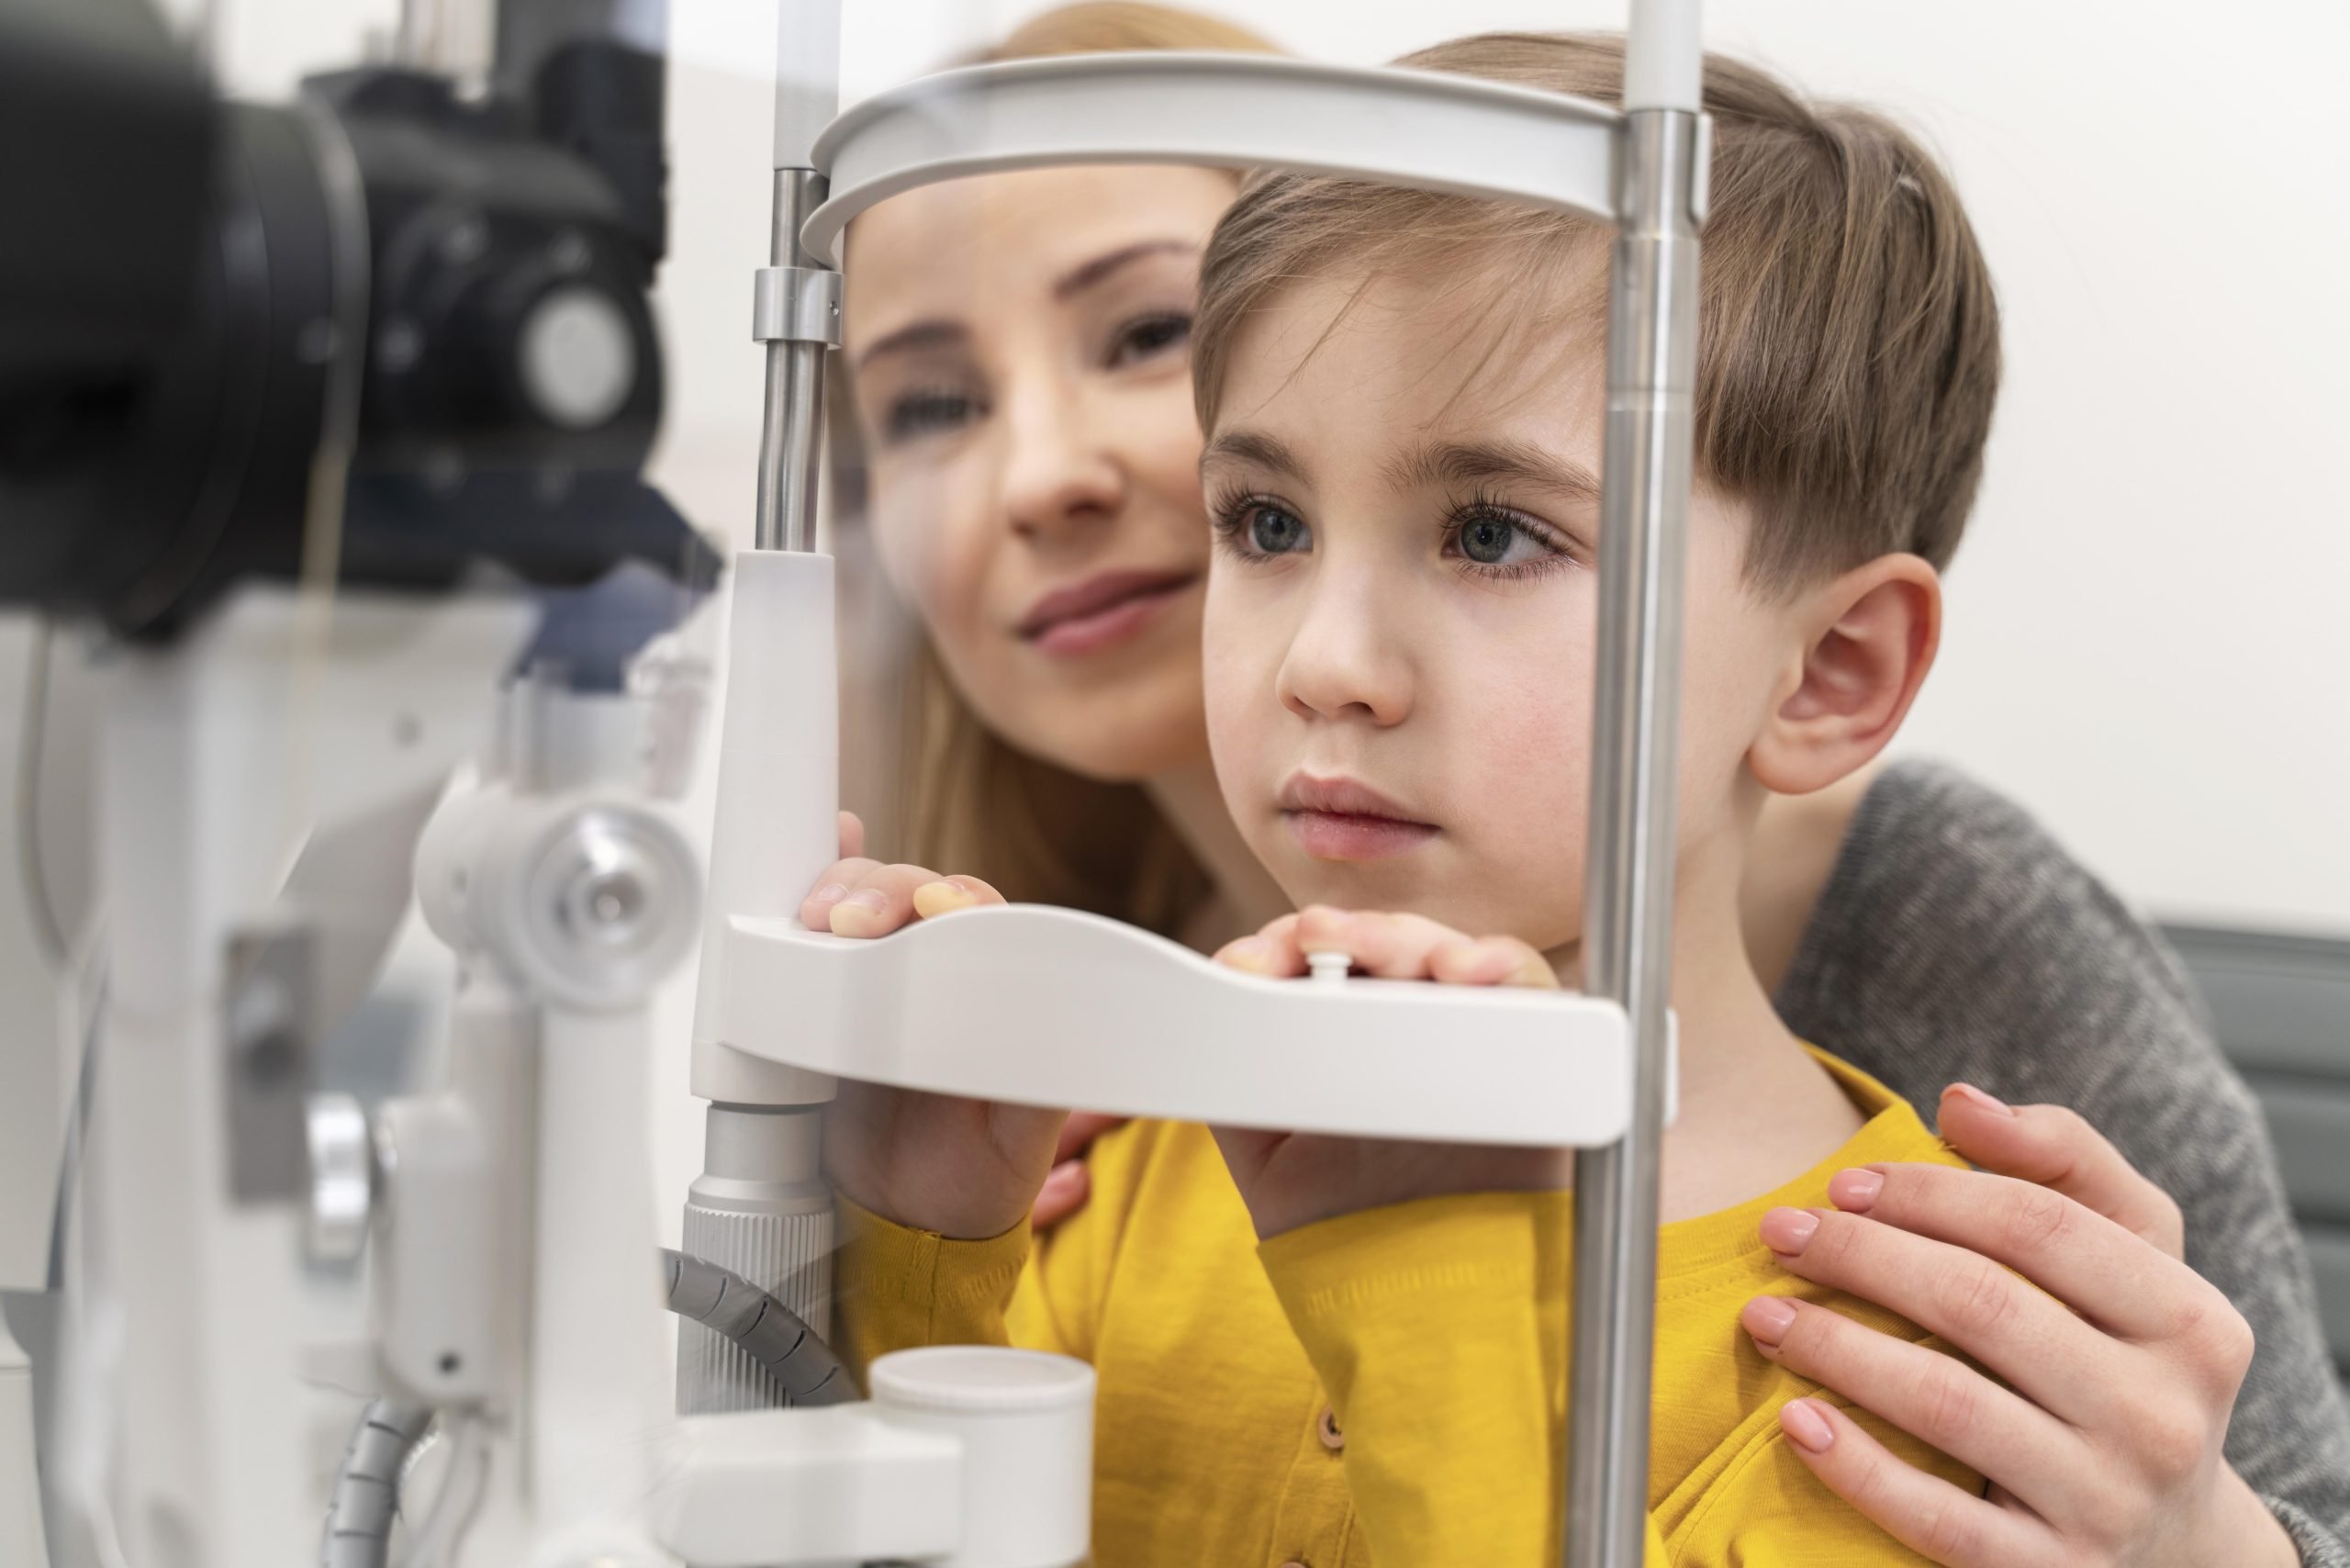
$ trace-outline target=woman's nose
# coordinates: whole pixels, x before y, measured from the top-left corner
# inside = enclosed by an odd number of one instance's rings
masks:
[[[1125,499],[1126,475],[1112,448],[1094,432],[1079,396],[1071,389],[1041,388],[1024,396],[1007,413],[1008,446],[1002,480],[1002,499],[1005,520],[1015,532],[1044,543],[1114,516]]]
[[[1364,722],[1382,728],[1401,722],[1410,712],[1414,686],[1411,661],[1402,640],[1412,623],[1405,606],[1377,603],[1366,582],[1324,567],[1309,592],[1304,613],[1276,676],[1277,693],[1285,707],[1302,718]]]

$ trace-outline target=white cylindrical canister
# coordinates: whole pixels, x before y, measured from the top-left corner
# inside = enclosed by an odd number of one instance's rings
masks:
[[[891,1423],[957,1437],[963,1446],[962,1545],[940,1562],[946,1568],[1064,1568],[1086,1562],[1089,1552],[1094,1370],[1075,1359],[1042,1352],[979,1346],[934,1346],[898,1351],[875,1360],[868,1372],[871,1398]]]

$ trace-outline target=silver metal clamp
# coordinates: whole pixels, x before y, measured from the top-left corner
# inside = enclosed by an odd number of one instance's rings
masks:
[[[841,342],[842,274],[830,269],[796,266],[770,266],[757,269],[755,274],[752,338],[760,342],[811,342],[838,347]]]

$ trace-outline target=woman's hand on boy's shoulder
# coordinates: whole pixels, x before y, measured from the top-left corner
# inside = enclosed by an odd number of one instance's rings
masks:
[[[1564,1186],[1571,1174],[1570,1158],[1555,1150],[1459,1146],[1217,1128],[1214,1135],[1261,1239],[1321,1220],[1420,1198],[1479,1192],[1541,1190]],[[1216,955],[1220,961],[1245,971],[1279,978],[1307,974],[1309,954],[1344,953],[1354,969],[1372,977],[1467,985],[1558,988],[1558,977],[1539,952],[1513,937],[1473,938],[1421,916],[1370,912],[1347,912],[1317,906],[1275,920],[1256,935],[1229,944]]]
[[[1942,1133],[1978,1170],[1903,1163],[1840,1173],[1829,1189],[1834,1209],[1774,1212],[1763,1233],[1789,1271],[1892,1309],[1933,1332],[1975,1363],[1881,1333],[1825,1306],[1774,1294],[1749,1303],[1743,1322],[1762,1352],[1975,1469],[1992,1484],[1988,1496],[1972,1496],[1908,1464],[1826,1400],[1795,1399],[1782,1412],[1782,1426],[1822,1482],[1894,1535],[1944,1568],[2031,1568],[2107,1563],[2157,1568],[2298,1563],[2290,1539],[2223,1455],[2229,1418],[2253,1350],[2251,1329],[2225,1296],[2185,1265],[2177,1206],[2076,1114],[2057,1106],[2009,1107],[1967,1086],[1953,1086],[1941,1102]]]

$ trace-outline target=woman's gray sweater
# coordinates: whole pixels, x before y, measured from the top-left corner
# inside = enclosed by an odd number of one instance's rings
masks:
[[[1890,767],[1866,794],[1776,1002],[1790,1028],[1873,1074],[1929,1113],[1945,1084],[1964,1079],[2011,1102],[2070,1105],[2175,1198],[2184,1212],[2188,1263],[2230,1295],[2255,1330],[2258,1347],[2225,1442],[2230,1460],[2291,1531],[2310,1568],[2350,1568],[2350,1417],[2318,1325],[2310,1265],[2290,1215],[2265,1125],[2251,1092],[2220,1053],[2177,960],[2110,892],[2013,804],[1946,767],[1913,762]]]

